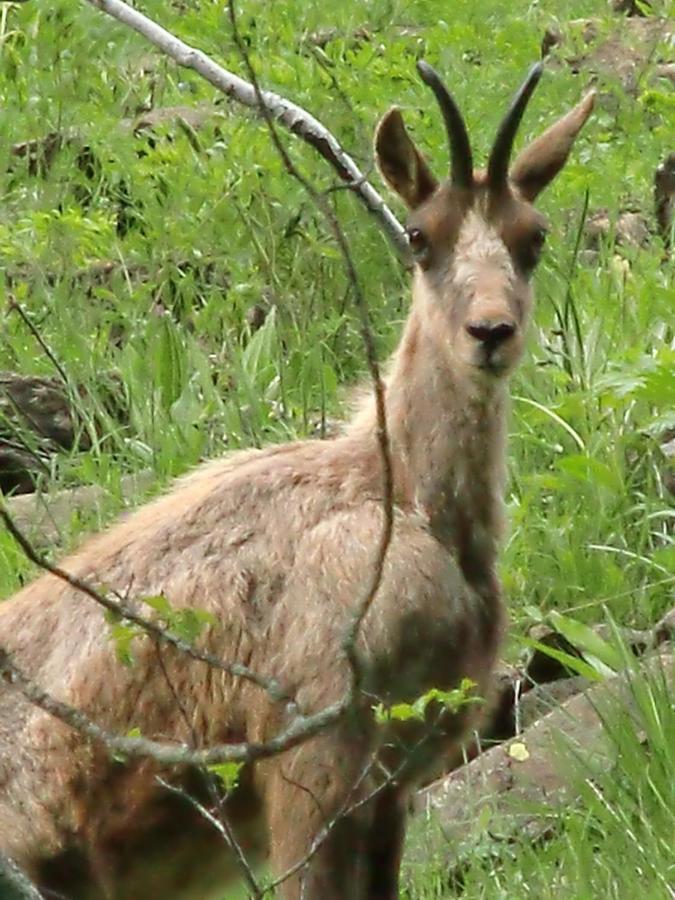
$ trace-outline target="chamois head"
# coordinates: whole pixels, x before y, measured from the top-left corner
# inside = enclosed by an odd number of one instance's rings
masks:
[[[416,289],[445,314],[449,337],[447,344],[453,363],[492,377],[509,373],[522,352],[524,330],[532,303],[528,280],[537,263],[547,232],[546,220],[531,203],[563,167],[576,136],[590,114],[594,99],[593,91],[523,151],[509,168],[513,140],[528,102],[543,72],[540,63],[531,69],[499,127],[486,170],[474,171],[469,137],[460,111],[438,74],[422,60],[417,65],[422,78],[435,94],[446,126],[451,158],[450,177],[439,183],[407,133],[400,110],[394,106],[384,117],[377,128],[375,143],[376,160],[385,180],[403,199],[411,211],[407,225],[409,243],[416,265]]]

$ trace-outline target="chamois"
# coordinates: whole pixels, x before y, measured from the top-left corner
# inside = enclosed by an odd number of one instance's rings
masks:
[[[449,178],[439,183],[407,132],[399,108],[392,108],[376,128],[375,153],[380,172],[410,209],[407,232],[414,263],[412,308],[386,377],[385,398],[393,479],[394,525],[379,590],[361,626],[356,647],[363,682],[353,713],[306,742],[246,769],[226,808],[245,853],[267,852],[277,876],[302,861],[327,821],[339,819],[317,851],[279,890],[284,897],[329,900],[397,897],[407,797],[426,772],[455,758],[472,706],[455,715],[430,706],[427,726],[376,723],[372,706],[413,700],[433,688],[451,690],[466,676],[486,694],[505,619],[495,561],[501,534],[508,377],[520,357],[532,301],[529,279],[544,243],[547,222],[531,203],[561,169],[593,105],[592,92],[509,163],[516,131],[542,70],[534,66],[499,126],[486,170],[474,170],[467,129],[452,96],[432,68],[422,61],[417,68],[440,106],[452,157]],[[383,526],[383,469],[373,400],[367,400],[339,436],[326,441],[310,440],[228,455],[181,479],[173,490],[91,540],[61,564],[68,572],[137,601],[162,594],[174,609],[198,607],[215,615],[199,646],[278,681],[304,714],[316,712],[343,696],[352,675],[343,647],[344,632],[361,597]],[[158,765],[120,760],[30,703],[9,683],[0,684],[0,852],[16,861],[42,887],[74,897],[180,897],[201,878],[203,893],[226,855],[221,836],[184,800],[157,783]],[[290,714],[288,707],[246,679],[230,676],[147,639],[136,641],[134,665],[120,666],[101,610],[90,598],[48,573],[0,605],[0,644],[36,683],[110,730],[203,747],[219,743],[264,741],[277,733]],[[200,773],[163,769],[163,778],[205,796]]]

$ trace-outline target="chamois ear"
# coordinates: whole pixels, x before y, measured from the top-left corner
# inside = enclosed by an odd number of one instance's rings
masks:
[[[518,188],[525,199],[532,201],[553,179],[565,164],[575,139],[588,118],[593,108],[595,97],[595,91],[590,91],[582,101],[524,149],[518,156],[510,172],[510,179]]]
[[[438,183],[425,161],[408,134],[400,110],[394,106],[384,115],[377,128],[375,138],[375,155],[378,166],[384,179],[402,198],[411,209],[417,207],[433,193]]]

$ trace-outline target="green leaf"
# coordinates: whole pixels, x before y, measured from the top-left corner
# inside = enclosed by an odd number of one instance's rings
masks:
[[[606,642],[588,626],[572,618],[561,614],[553,610],[549,615],[552,626],[571,644],[583,654],[584,658],[593,665],[592,658],[598,661],[610,671],[602,674],[610,674],[618,671],[625,667],[625,657],[618,648]]]
[[[584,677],[588,680],[593,682],[602,681],[603,677],[594,667],[582,659],[566,652],[547,645],[527,637],[521,636],[516,639],[527,647],[539,650],[542,653],[557,661],[572,671]]]
[[[558,468],[567,474],[580,481],[603,487],[614,492],[620,488],[620,482],[616,475],[609,466],[599,460],[584,454],[570,454],[558,460]]]
[[[175,325],[168,316],[164,314],[159,321],[155,359],[158,385],[163,409],[168,411],[172,405],[181,395],[186,379],[185,350]]]
[[[133,639],[139,635],[137,626],[119,621],[110,624],[110,635],[115,647],[116,655],[119,662],[126,666],[132,666],[135,661],[131,646]]]
[[[227,762],[220,764],[216,764],[208,766],[208,771],[215,775],[219,779],[224,790],[228,793],[234,790],[238,786],[240,773],[245,763],[238,762]]]
[[[172,632],[190,644],[194,644],[207,626],[216,624],[217,620],[214,615],[205,611],[188,608],[173,612],[168,623]]]
[[[273,307],[269,312],[262,327],[253,335],[242,356],[243,367],[252,384],[262,389],[266,387],[272,377],[276,376],[276,312]]]
[[[476,831],[480,833],[486,832],[490,824],[492,817],[492,809],[487,803],[481,807],[475,826]]]
[[[420,721],[424,720],[428,705],[433,702],[437,702],[453,713],[458,711],[465,705],[485,702],[482,697],[468,696],[475,688],[477,684],[470,679],[464,678],[458,688],[447,691],[433,688],[418,698],[412,703],[400,703],[389,706],[379,704],[373,708],[376,722],[383,724],[389,721],[406,721],[413,719]]]
[[[168,619],[172,613],[172,609],[167,599],[162,595],[154,595],[156,596],[143,597],[142,601],[147,605],[159,612],[164,618]]]

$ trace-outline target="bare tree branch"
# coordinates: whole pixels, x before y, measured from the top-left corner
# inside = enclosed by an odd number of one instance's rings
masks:
[[[0,896],[4,896],[2,889],[2,880],[9,884],[19,897],[23,900],[43,900],[42,895],[28,877],[14,861],[3,854],[0,854]]]
[[[230,7],[235,36],[254,83],[252,88],[270,129],[273,140],[290,174],[301,183],[324,216],[342,252],[361,320],[361,329],[376,398],[377,420],[377,437],[382,457],[384,525],[374,561],[372,579],[345,636],[344,649],[352,665],[353,681],[351,689],[339,700],[312,716],[297,715],[283,731],[264,744],[235,744],[200,750],[164,744],[139,737],[124,737],[113,734],[100,727],[84,713],[49,695],[17,667],[8,653],[0,648],[0,673],[31,702],[93,740],[101,742],[111,750],[135,758],[151,758],[161,764],[188,764],[202,766],[228,761],[247,762],[274,755],[299,744],[340,719],[353,700],[360,685],[360,674],[354,647],[360,625],[378,591],[393,527],[393,484],[383,385],[379,371],[373,337],[369,326],[367,305],[362,292],[346,238],[331,207],[295,167],[280,141],[273,122],[273,113],[267,106],[236,28],[234,8]],[[261,678],[241,664],[225,663],[212,654],[199,651],[179,637],[138,613],[121,599],[105,596],[86,581],[50,563],[35,551],[6,510],[0,507],[0,518],[32,562],[86,595],[107,610],[135,624],[156,640],[170,645],[192,657],[238,677],[248,678],[279,699],[286,699],[275,680]]]
[[[190,765],[202,767],[229,761],[248,763],[286,751],[337,722],[353,704],[363,678],[355,648],[361,624],[378,593],[393,529],[393,478],[384,394],[366,300],[357,275],[348,241],[329,202],[293,164],[274,126],[277,119],[315,147],[337,170],[340,175],[380,221],[397,248],[406,248],[401,227],[330,133],[305,112],[273,94],[261,90],[238,28],[233,0],[228,4],[233,35],[249,76],[250,85],[218,67],[203,54],[187,46],[128,6],[115,0],[87,1],[143,34],[182,65],[192,68],[221,90],[259,111],[267,123],[273,143],[289,174],[301,184],[325,220],[341,252],[360,320],[362,336],[375,397],[376,437],[381,459],[383,527],[375,552],[370,580],[344,635],[343,648],[351,667],[352,682],[342,699],[311,716],[298,715],[272,739],[263,744],[249,743],[222,745],[205,749],[165,743],[141,737],[125,737],[108,731],[90,719],[86,713],[48,694],[16,665],[8,652],[0,648],[0,676],[32,703],[86,737],[102,744],[110,751],[132,758],[149,758],[161,765]],[[2,507],[0,515],[30,560],[114,613],[139,626],[156,641],[167,643],[194,657],[224,670],[280,692],[275,682],[264,682],[238,664],[225,664],[209,654],[202,654],[182,639],[144,617],[122,599],[105,596],[82,579],[48,563],[34,551]],[[304,858],[272,884],[272,888],[305,867],[343,817],[370,800],[397,777],[395,773],[354,805],[353,799],[377,758],[374,752],[339,811],[320,830]],[[238,848],[226,824],[190,796],[160,779],[165,787],[184,796],[215,826],[235,852]],[[255,897],[262,897],[270,888],[260,889],[241,850],[238,854],[248,884]]]
[[[185,799],[208,822],[221,834],[227,845],[233,852],[254,900],[262,897],[264,892],[259,888],[253,872],[230,824],[224,808],[223,797],[218,789],[214,775],[205,769],[202,771],[213,806],[217,813],[213,813],[186,791],[176,785],[172,785],[160,777],[156,776],[156,781],[169,791]],[[190,720],[185,706],[174,685],[164,664],[160,644],[155,644],[157,657],[165,681],[183,718],[191,737],[192,747],[196,749],[199,745],[195,729]]]
[[[244,743],[221,745],[202,750],[193,750],[183,745],[168,744],[141,737],[125,737],[110,732],[98,725],[80,710],[55,698],[40,687],[15,664],[11,656],[4,648],[0,648],[0,677],[17,690],[30,702],[90,739],[102,744],[111,752],[135,759],[151,759],[163,766],[188,765],[204,767],[227,762],[251,763],[258,759],[274,756],[300,744],[331,725],[335,724],[344,714],[352,701],[348,695],[310,716],[297,715],[287,727],[265,743]]]
[[[104,746],[109,752],[136,759],[150,759],[163,766],[192,765],[204,769],[209,766],[225,762],[249,763],[279,754],[300,744],[337,722],[344,714],[352,702],[350,694],[311,717],[297,717],[286,729],[264,744],[247,743],[215,746],[207,750],[193,750],[184,745],[168,744],[140,737],[124,737],[105,730],[92,721],[85,713],[51,696],[23,673],[4,649],[0,647],[0,678],[17,690],[30,702],[86,737]],[[242,865],[254,897],[263,897],[305,867],[325,842],[339,821],[370,802],[386,788],[395,783],[418,748],[429,739],[432,728],[405,755],[401,764],[370,792],[352,803],[352,798],[377,762],[377,749],[373,753],[357,778],[346,800],[316,836],[306,854],[289,869],[262,888],[257,883],[247,860],[227,823],[220,820],[189,794],[158,777],[158,782],[164,787],[185,798],[219,831]],[[0,856],[0,873],[25,877],[14,863]],[[25,892],[21,895],[33,900],[40,900],[41,894]],[[25,879],[26,890],[30,883]]]
[[[213,654],[199,650],[182,638],[140,614],[121,598],[114,599],[101,593],[90,583],[51,563],[38,553],[16,524],[6,508],[0,506],[0,517],[4,522],[5,526],[31,562],[83,593],[108,611],[133,623],[157,641],[170,645],[194,659],[226,672],[234,677],[240,677],[250,681],[262,688],[274,699],[294,703],[294,699],[284,692],[276,679],[260,676],[242,664],[225,662]]]
[[[92,5],[143,36],[180,65],[193,70],[217,89],[238,102],[253,109],[266,110],[268,116],[280,122],[293,133],[309,144],[332,166],[374,217],[400,256],[407,260],[409,253],[408,246],[402,226],[376,190],[369,183],[355,162],[345,151],[331,132],[311,114],[299,106],[271,91],[263,91],[216,64],[209,56],[185,43],[149,18],[120,0],[86,0]]]
[[[260,900],[267,891],[260,888],[249,863],[232,829],[226,819],[221,819],[216,816],[195,798],[182,789],[158,777],[157,782],[170,792],[182,798],[192,806],[210,824],[215,828],[222,837],[227,846],[233,851],[242,870],[251,895],[255,900]]]
[[[107,493],[105,488],[98,484],[92,484],[52,491],[44,490],[29,494],[16,495],[4,498],[5,507],[10,513],[16,525],[25,533],[30,532],[34,548],[44,550],[65,542],[60,524],[69,521],[74,513],[97,511]],[[122,476],[119,488],[122,501],[128,506],[139,499],[155,482],[155,473],[151,470],[146,469],[136,473]],[[2,386],[0,378],[0,391]]]

